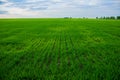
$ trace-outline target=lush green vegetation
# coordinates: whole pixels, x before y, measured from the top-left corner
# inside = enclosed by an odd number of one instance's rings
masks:
[[[0,80],[37,80],[35,79],[44,80],[44,79],[51,80],[118,80],[120,76],[120,20],[106,20],[84,19],[0,19]]]

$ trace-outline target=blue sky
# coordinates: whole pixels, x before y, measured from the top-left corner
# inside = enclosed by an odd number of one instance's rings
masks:
[[[43,18],[46,17],[44,18],[51,17],[63,17],[67,16],[76,17],[87,17],[92,18],[98,16],[98,17],[103,16],[116,16],[120,15],[120,0],[0,0],[0,18],[7,18],[24,17],[39,17]]]

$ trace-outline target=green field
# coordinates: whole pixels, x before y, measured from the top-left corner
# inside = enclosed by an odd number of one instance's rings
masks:
[[[106,20],[86,19],[0,19],[0,80],[119,80],[120,74],[120,20]]]

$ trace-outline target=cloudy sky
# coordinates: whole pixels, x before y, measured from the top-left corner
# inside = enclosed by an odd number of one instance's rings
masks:
[[[120,0],[0,0],[0,18],[8,18],[13,17],[11,18],[20,17],[42,17],[40,18],[46,17],[44,18],[51,17],[63,17],[67,16],[76,17],[90,17],[90,18],[98,16],[100,17],[101,16],[116,16],[120,15]]]

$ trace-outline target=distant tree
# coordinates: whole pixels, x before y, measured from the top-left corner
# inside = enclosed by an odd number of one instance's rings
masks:
[[[120,19],[120,16],[117,16],[117,19]]]
[[[85,17],[82,18],[85,19]]]
[[[115,17],[113,16],[111,16],[110,19],[115,19]]]
[[[104,19],[106,19],[105,15],[103,18]]]
[[[95,18],[98,19],[98,17]]]
[[[112,17],[106,16],[108,17],[103,16],[105,17],[101,17],[98,19],[116,19],[115,16],[110,16]],[[98,18],[97,16],[96,19]],[[119,15],[119,17],[120,17],[120,16]]]
[[[69,19],[69,17],[64,17],[64,19]]]

